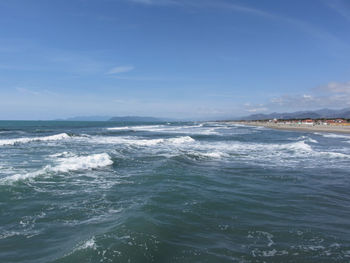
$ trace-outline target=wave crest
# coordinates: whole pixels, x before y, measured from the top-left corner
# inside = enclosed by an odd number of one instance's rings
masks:
[[[113,162],[110,156],[106,153],[101,153],[103,154],[96,154],[85,156],[78,156],[66,158],[64,158],[60,161],[58,165],[53,167],[49,166],[47,166],[44,168],[46,171],[59,172],[78,171],[79,170],[87,170],[99,168],[111,165],[113,164]]]
[[[89,142],[107,144],[122,144],[140,146],[153,146],[161,144],[173,144],[177,145],[182,144],[195,142],[195,141],[192,137],[188,136],[186,136],[171,138],[163,139],[165,138],[153,139],[142,139],[135,137],[116,137],[110,136],[112,137],[100,136],[102,137],[95,136],[97,137],[89,138]]]
[[[9,145],[14,145],[23,143],[27,143],[37,141],[54,141],[66,139],[70,138],[70,136],[66,133],[60,133],[62,134],[50,135],[52,136],[36,137],[29,137],[10,139],[6,139],[0,140],[0,146]]]
[[[3,183],[9,183],[14,182],[19,180],[23,180],[27,179],[34,178],[41,175],[52,172],[54,173],[75,171],[96,169],[114,164],[109,154],[105,153],[100,154],[96,154],[84,156],[74,156],[60,159],[56,166],[47,165],[42,169],[38,171],[33,172],[24,174],[17,174],[7,177],[1,179],[0,182]]]

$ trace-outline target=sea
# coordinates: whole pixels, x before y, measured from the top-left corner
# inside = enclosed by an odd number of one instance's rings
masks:
[[[327,133],[285,131],[221,122],[176,122],[142,123],[33,121],[0,121],[0,263],[23,262],[30,263],[53,262],[57,263],[114,262],[324,262],[350,262],[350,135]]]

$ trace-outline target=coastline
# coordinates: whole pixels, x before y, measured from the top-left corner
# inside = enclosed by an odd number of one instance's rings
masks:
[[[240,121],[236,122],[230,122],[230,123],[247,125],[260,127],[264,127],[274,129],[282,130],[297,131],[318,132],[339,133],[341,133],[350,134],[350,126],[336,125],[318,125],[296,124],[292,124],[276,123],[272,123],[250,122],[245,122]]]

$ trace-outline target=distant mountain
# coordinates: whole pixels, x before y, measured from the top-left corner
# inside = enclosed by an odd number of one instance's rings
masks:
[[[337,110],[327,109],[323,109],[312,111],[301,111],[289,113],[276,113],[276,112],[269,114],[255,114],[247,116],[238,119],[245,120],[257,120],[278,119],[303,119],[310,118],[314,119],[323,118],[341,118],[350,119],[350,108],[343,108],[345,109]]]
[[[69,121],[107,121],[112,117],[108,116],[76,116],[78,117],[73,117],[65,119],[60,119],[58,120]]]
[[[121,117],[113,117],[109,119],[109,121],[118,122],[161,122],[166,120],[164,119],[156,118],[152,117],[148,117],[134,116],[125,116]]]

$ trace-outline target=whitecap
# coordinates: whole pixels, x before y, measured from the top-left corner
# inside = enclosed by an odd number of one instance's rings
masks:
[[[168,142],[174,144],[179,144],[190,143],[195,142],[195,140],[189,136],[184,136],[182,137],[174,138],[166,139],[165,142]]]
[[[124,127],[115,127],[107,128],[107,130],[113,130],[111,131],[116,130],[129,130],[132,128],[130,127],[126,127],[128,126]]]
[[[318,141],[314,139],[310,138],[308,138],[308,141],[312,143],[318,143]]]
[[[94,249],[94,251],[97,247],[94,237],[92,237],[92,238],[86,241],[78,247],[74,250],[76,251],[77,250]]]
[[[143,126],[129,126],[113,127],[107,128],[107,130],[138,130],[146,130],[152,131],[160,127],[164,127],[164,125],[145,125]]]
[[[34,178],[41,175],[52,172],[55,173],[63,172],[63,173],[72,171],[87,170],[96,169],[114,164],[111,158],[107,153],[102,153],[100,154],[96,154],[84,156],[73,156],[65,158],[60,159],[57,161],[57,165],[52,166],[50,165],[45,166],[44,168],[37,171],[23,174],[16,174],[0,179],[0,183],[9,183],[14,182],[20,180],[24,180]]]
[[[350,139],[350,135],[332,134],[334,133],[313,133],[319,135],[320,135],[327,138],[341,138]]]
[[[188,154],[196,156],[205,158],[220,159],[225,157],[229,157],[229,154],[220,151],[208,152],[203,152],[189,151]]]
[[[145,131],[161,133],[175,133],[196,134],[211,135],[215,135],[220,134],[214,130],[222,127],[203,127],[203,124],[199,124],[200,125],[178,126],[158,125],[136,126],[131,126],[115,127],[107,128],[107,130],[114,131],[123,131],[127,130],[138,131]]]
[[[312,152],[313,150],[310,145],[306,144],[305,141],[298,141],[298,142],[287,144],[281,145],[281,148],[284,148],[296,151],[307,152]],[[279,147],[278,145],[277,147]]]
[[[290,138],[290,140],[295,140],[299,141],[302,140],[307,141],[313,143],[319,143],[318,141],[312,138],[305,136],[301,136],[297,138]]]
[[[10,139],[6,139],[0,140],[0,146],[9,145],[14,145],[22,143],[27,143],[37,141],[54,141],[66,139],[71,137],[69,135],[65,133],[60,133],[62,134],[50,135],[52,136],[36,137],[29,137]]]
[[[350,158],[350,155],[344,154],[345,153],[331,152],[319,152],[320,155],[323,155],[335,158]]]
[[[137,137],[122,137],[102,136],[97,136],[89,138],[89,142],[95,143],[108,144],[123,144],[139,146],[154,146],[160,144],[176,144],[176,145],[180,144],[191,143],[195,141],[194,139],[189,136],[186,136],[170,138],[164,139],[165,138],[153,139],[141,139]]]
[[[106,153],[102,153],[100,154],[96,154],[84,156],[78,156],[66,158],[64,158],[60,160],[58,165],[56,166],[50,167],[52,166],[47,166],[44,168],[46,171],[61,172],[75,171],[82,170],[87,170],[99,168],[107,166],[114,164],[113,163],[110,156]]]
[[[58,157],[69,157],[74,156],[74,154],[70,152],[64,151],[66,152],[57,153],[49,155],[49,157],[55,158]]]

